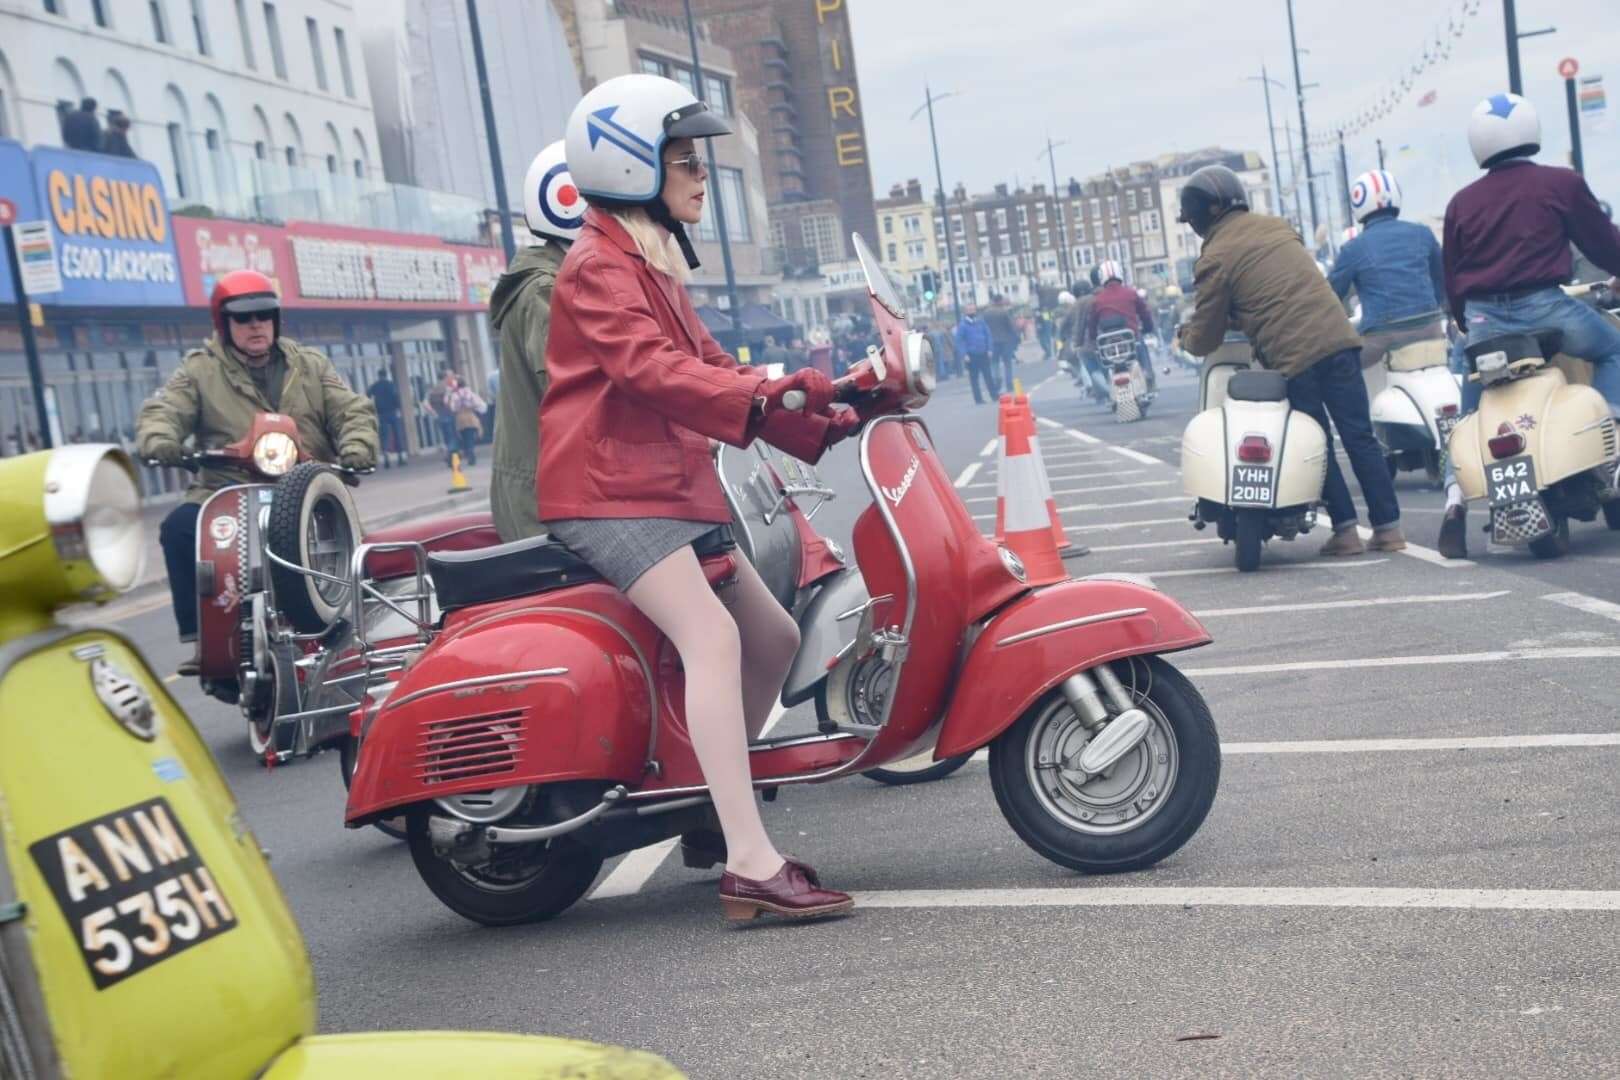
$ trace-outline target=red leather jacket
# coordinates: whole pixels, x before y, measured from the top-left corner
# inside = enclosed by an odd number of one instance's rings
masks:
[[[731,517],[712,462],[708,438],[745,448],[756,436],[812,464],[825,448],[828,420],[779,409],[760,422],[751,406],[766,378],[761,371],[740,365],[720,347],[701,322],[683,286],[647,265],[628,233],[611,216],[593,209],[556,278],[546,350],[549,383],[538,414],[542,434],[537,483],[539,519],[664,517],[724,524]]]
[[[1107,316],[1122,317],[1133,331],[1153,333],[1154,327],[1151,312],[1136,290],[1121,283],[1107,285],[1095,294],[1096,299],[1087,317],[1086,339],[1089,343],[1096,340],[1100,320]]]

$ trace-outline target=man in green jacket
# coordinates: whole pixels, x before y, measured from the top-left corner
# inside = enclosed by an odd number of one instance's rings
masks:
[[[540,446],[539,407],[547,385],[545,354],[554,284],[565,254],[582,227],[586,205],[574,186],[564,159],[564,143],[560,140],[543,149],[530,164],[525,181],[525,218],[536,242],[518,253],[491,293],[491,319],[499,335],[499,391],[495,424],[491,489],[491,507],[496,529],[503,543],[544,534],[537,512],[537,466]]]
[[[1394,486],[1371,425],[1369,405],[1359,359],[1362,344],[1326,278],[1291,226],[1280,218],[1250,212],[1242,182],[1232,170],[1216,164],[1196,171],[1181,192],[1181,222],[1190,225],[1205,243],[1195,266],[1196,310],[1180,330],[1181,346],[1192,355],[1207,356],[1221,346],[1229,327],[1247,335],[1263,365],[1286,376],[1291,406],[1315,419],[1329,437],[1323,497],[1335,532],[1321,553],[1334,556],[1360,555],[1367,549],[1359,536],[1356,507],[1333,450],[1332,431],[1337,429],[1367,503],[1375,551],[1393,551],[1405,548]]]
[[[136,435],[139,456],[173,466],[184,461],[186,439],[193,439],[198,449],[216,449],[247,436],[256,414],[274,412],[291,417],[296,424],[303,456],[352,468],[374,468],[379,446],[377,415],[370,399],[351,390],[324,354],[280,336],[280,305],[271,281],[258,272],[243,270],[224,274],[212,292],[211,307],[216,335],[187,354],[165,385],[141,406]],[[161,523],[160,534],[181,641],[197,640],[196,529],[201,506],[215,490],[254,479],[239,469],[207,468],[198,472],[181,504]],[[180,666],[181,675],[196,673],[196,657]]]

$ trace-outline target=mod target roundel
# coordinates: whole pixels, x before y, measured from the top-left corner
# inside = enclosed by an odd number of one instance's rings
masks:
[[[587,205],[572,181],[565,163],[558,163],[545,172],[540,179],[538,187],[538,204],[541,212],[549,223],[559,231],[566,232],[576,231],[582,227]]]

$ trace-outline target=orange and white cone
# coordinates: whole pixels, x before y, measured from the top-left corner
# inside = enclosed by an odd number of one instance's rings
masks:
[[[1030,585],[1046,585],[1066,580],[1068,576],[1056,545],[1038,456],[1033,452],[1027,426],[1015,412],[1009,419],[1006,448],[998,485],[1004,493],[998,500],[998,538],[1023,561]]]
[[[1071,542],[1062,526],[1040,448],[1035,417],[1027,396],[1019,395],[1014,399],[1029,439],[1039,473],[1043,496],[1049,515],[1054,541],[1060,550],[1070,547]]]
[[[1013,394],[1001,394],[999,400],[997,431],[997,491],[996,518],[994,536],[998,542],[1004,539],[1006,485],[1007,438],[1009,431],[1017,424]]]

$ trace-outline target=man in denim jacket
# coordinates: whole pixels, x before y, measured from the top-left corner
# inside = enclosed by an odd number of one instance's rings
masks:
[[[1361,360],[1364,369],[1380,364],[1391,351],[1413,342],[1438,338],[1444,332],[1440,314],[1445,304],[1445,276],[1440,245],[1428,227],[1399,220],[1402,193],[1394,176],[1380,170],[1363,174],[1352,186],[1350,195],[1353,214],[1363,227],[1359,235],[1343,247],[1328,279],[1342,300],[1354,289],[1362,306],[1360,329],[1364,344]],[[1420,326],[1400,326],[1428,316],[1433,316]]]

